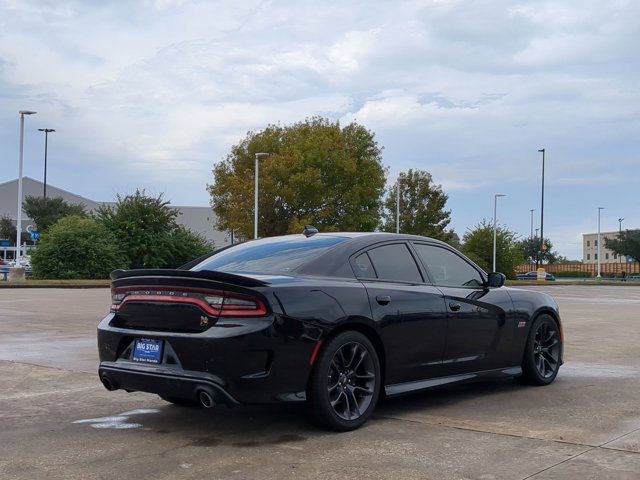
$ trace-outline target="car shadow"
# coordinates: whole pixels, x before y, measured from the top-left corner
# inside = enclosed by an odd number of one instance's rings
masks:
[[[145,430],[160,435],[169,435],[183,439],[185,445],[204,447],[223,445],[239,448],[248,448],[287,443],[303,442],[310,438],[335,434],[310,426],[308,421],[305,402],[255,406],[230,407],[220,406],[210,409],[190,408],[167,404],[160,406],[158,414],[146,416],[139,420],[143,425]],[[402,413],[410,413],[435,411],[469,399],[481,399],[486,400],[487,396],[500,395],[514,391],[530,388],[508,380],[488,380],[438,388],[393,398],[383,399],[379,404],[371,421],[373,422]]]

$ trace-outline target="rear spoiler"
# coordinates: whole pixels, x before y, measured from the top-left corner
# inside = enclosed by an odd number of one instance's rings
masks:
[[[124,270],[120,269],[114,271],[110,274],[110,278],[114,281],[132,278],[179,278],[200,279],[232,284],[245,287],[258,287],[267,286],[266,282],[247,276],[232,274],[223,272],[203,270],[197,271],[174,269],[144,269]]]

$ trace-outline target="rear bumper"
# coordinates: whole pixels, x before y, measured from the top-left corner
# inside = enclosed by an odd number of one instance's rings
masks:
[[[100,359],[99,374],[102,381],[107,378],[113,388],[158,394],[162,396],[194,399],[199,389],[206,389],[216,402],[231,405],[303,400],[310,369],[309,359],[323,330],[315,325],[278,315],[249,319],[236,318],[226,321],[220,321],[203,332],[194,333],[149,331],[117,327],[112,324],[114,316],[110,313],[98,326],[98,348]],[[158,364],[146,364],[133,361],[132,349],[136,337],[163,341],[162,361]]]
[[[155,372],[132,366],[125,367],[107,362],[102,362],[99,371],[100,378],[107,389],[112,390],[123,389],[127,391],[136,391],[152,393],[167,397],[173,397],[197,400],[199,392],[204,391],[210,394],[216,404],[224,404],[228,406],[235,406],[239,404],[213,376],[194,375],[163,372]]]

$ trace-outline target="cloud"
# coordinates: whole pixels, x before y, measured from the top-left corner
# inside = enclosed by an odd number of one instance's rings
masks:
[[[133,185],[163,190],[178,203],[208,203],[205,188],[213,162],[221,160],[245,132],[276,122],[289,123],[318,113],[344,122],[357,121],[377,132],[392,177],[408,167],[428,169],[449,192],[454,224],[461,231],[488,214],[481,201],[497,190],[510,189],[509,205],[505,204],[506,219],[516,230],[528,232],[528,209],[539,201],[539,146],[547,147],[550,202],[576,202],[575,229],[582,228],[595,202],[608,201],[621,211],[628,208],[639,172],[640,76],[640,4],[632,1],[527,1],[489,0],[411,1],[390,5],[382,1],[314,4],[308,2],[151,0],[135,2],[47,2],[0,0],[0,156],[15,159],[15,111],[30,107],[40,112],[28,122],[57,128],[52,147],[52,180],[71,190],[101,199]],[[39,138],[27,138],[27,153],[40,149]],[[551,211],[547,220],[565,228],[567,223]],[[628,211],[625,216],[640,225],[640,214]]]

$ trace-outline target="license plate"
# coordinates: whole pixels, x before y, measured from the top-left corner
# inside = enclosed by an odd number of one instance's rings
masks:
[[[153,363],[160,363],[162,356],[162,350],[163,342],[158,340],[144,339],[135,339],[133,355],[133,360],[138,362]]]

